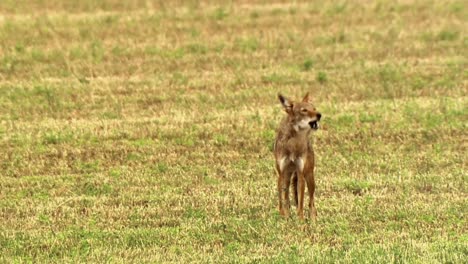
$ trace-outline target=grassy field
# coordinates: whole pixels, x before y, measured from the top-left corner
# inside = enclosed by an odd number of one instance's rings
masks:
[[[234,2],[154,1],[85,0],[81,1],[1,0],[0,9],[0,263],[86,262],[163,263],[167,262],[268,263],[465,263],[468,258],[468,177],[467,173],[468,121],[468,10],[464,1],[316,1],[290,4],[249,1]],[[309,90],[323,117],[322,128],[312,136],[317,160],[316,175],[318,220],[314,222],[280,218],[277,207],[276,180],[272,150],[276,127],[284,114],[275,95],[279,92],[297,99]]]

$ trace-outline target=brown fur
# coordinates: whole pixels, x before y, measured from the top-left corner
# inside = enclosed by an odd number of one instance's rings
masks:
[[[300,219],[304,219],[304,215],[303,211],[304,201],[305,184],[307,184],[309,195],[309,201],[310,217],[315,220],[317,213],[314,203],[315,182],[314,177],[314,152],[312,146],[309,141],[309,136],[311,131],[318,129],[318,125],[321,115],[309,101],[308,93],[301,102],[294,102],[279,94],[277,95],[286,112],[287,116],[282,120],[277,132],[274,151],[278,176],[278,193],[280,214],[284,216],[288,217],[290,208],[289,194],[290,184],[292,179],[293,185],[294,200],[297,207],[297,214]]]

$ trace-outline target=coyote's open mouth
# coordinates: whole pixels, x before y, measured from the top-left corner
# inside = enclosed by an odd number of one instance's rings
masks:
[[[312,121],[310,122],[309,123],[310,127],[315,130],[318,130],[319,126],[318,121]]]

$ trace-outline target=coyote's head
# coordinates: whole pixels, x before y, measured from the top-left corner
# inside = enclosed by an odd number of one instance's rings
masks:
[[[280,94],[277,95],[282,105],[289,117],[296,131],[303,131],[312,129],[316,131],[319,127],[318,121],[319,122],[321,118],[321,114],[316,109],[309,101],[309,93],[307,93],[301,102],[295,102],[287,98]]]

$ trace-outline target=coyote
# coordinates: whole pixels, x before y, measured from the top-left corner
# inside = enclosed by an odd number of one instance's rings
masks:
[[[289,186],[292,179],[293,185],[294,201],[297,208],[297,214],[300,219],[304,219],[303,209],[304,203],[305,182],[307,183],[310,201],[309,199],[310,218],[315,220],[317,213],[314,203],[314,193],[315,189],[314,170],[314,152],[308,138],[311,131],[319,129],[319,122],[322,116],[309,101],[309,94],[307,93],[301,102],[292,101],[280,94],[277,95],[287,115],[282,121],[278,129],[274,149],[274,154],[276,162],[276,169],[278,173],[278,193],[280,214],[286,217],[289,216],[290,203],[289,196]]]

